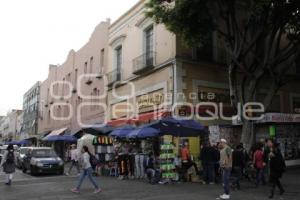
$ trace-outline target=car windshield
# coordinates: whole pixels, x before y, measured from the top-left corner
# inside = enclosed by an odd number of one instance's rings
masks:
[[[49,149],[42,149],[38,150],[34,150],[32,153],[32,157],[42,158],[51,157],[55,157],[57,156],[55,152],[53,151],[55,150]]]

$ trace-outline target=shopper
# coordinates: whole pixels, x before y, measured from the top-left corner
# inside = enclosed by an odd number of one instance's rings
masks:
[[[189,148],[189,144],[186,142],[185,142],[181,150],[181,157],[182,163],[182,167],[185,171],[186,174],[188,170],[188,169],[193,166],[194,167],[197,174],[199,174],[199,171],[197,166],[195,162],[192,161],[190,154]]]
[[[241,145],[237,145],[236,149],[233,151],[232,155],[233,169],[233,173],[235,177],[235,184],[238,190],[240,190],[240,181],[242,177],[243,173],[243,170],[245,166],[245,158],[243,148],[244,147],[240,144]]]
[[[262,144],[260,143],[259,142],[253,156],[253,165],[256,170],[256,187],[260,186],[258,185],[262,183],[263,183],[263,169],[265,164],[264,161],[264,156],[262,148]]]
[[[92,155],[89,151],[88,147],[87,146],[83,146],[82,150],[82,154],[81,159],[82,169],[83,169],[81,173],[80,178],[76,187],[70,190],[75,193],[80,193],[80,188],[83,182],[86,177],[87,176],[93,185],[95,189],[94,194],[98,193],[102,191],[98,185],[95,181],[92,175],[93,171],[91,164],[90,159]]]
[[[13,175],[15,172],[17,161],[17,154],[14,150],[14,149],[13,145],[9,144],[5,152],[1,161],[0,167],[3,167],[3,171],[4,171],[6,175],[6,179],[5,184],[7,185],[11,185],[13,177]]]
[[[225,139],[221,139],[220,144],[221,151],[220,152],[220,165],[222,172],[223,185],[224,193],[223,195],[220,195],[220,198],[226,200],[226,199],[230,199],[230,179],[232,167],[232,150],[228,145],[226,140]]]
[[[80,175],[80,171],[79,162],[78,163],[79,158],[78,151],[75,144],[71,145],[70,155],[71,157],[71,165],[66,175],[69,175],[71,172],[74,166],[75,167],[76,167],[78,174],[79,175]]]
[[[269,155],[270,161],[270,181],[272,186],[270,196],[269,194],[269,198],[273,198],[276,187],[277,186],[278,187],[280,191],[280,195],[282,195],[285,191],[280,181],[280,178],[282,178],[282,176],[286,168],[285,162],[279,148],[279,144],[274,144],[273,142],[271,149],[271,151]],[[269,144],[271,144],[271,141],[269,141]]]
[[[200,159],[202,163],[203,171],[203,180],[204,180],[203,184],[214,184],[214,168],[215,160],[218,159],[214,157],[216,157],[214,149],[210,144],[209,142],[207,143],[205,143],[200,153]]]

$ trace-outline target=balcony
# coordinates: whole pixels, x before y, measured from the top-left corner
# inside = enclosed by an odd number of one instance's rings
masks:
[[[121,79],[121,75],[120,70],[114,69],[116,70],[110,71],[112,72],[107,73],[107,77],[108,85],[109,86],[113,85],[114,83],[120,81]]]
[[[134,59],[133,60],[133,74],[139,75],[150,70],[154,68],[155,64],[156,53],[152,51],[145,53],[142,55]]]

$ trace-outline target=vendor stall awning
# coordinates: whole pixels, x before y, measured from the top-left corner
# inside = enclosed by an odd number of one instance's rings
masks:
[[[60,128],[62,129],[58,129],[51,132],[44,138],[47,138],[53,136],[61,135],[68,129],[66,128]]]
[[[155,120],[159,118],[163,118],[171,115],[169,111],[160,111],[158,112],[153,112],[141,114],[136,117],[137,118],[133,118],[127,119],[129,118],[124,118],[113,120],[109,122],[108,123],[108,124],[116,127],[128,124],[132,124],[136,122],[139,122],[148,123],[153,120]]]

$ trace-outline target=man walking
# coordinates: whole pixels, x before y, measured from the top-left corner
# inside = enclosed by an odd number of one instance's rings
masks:
[[[220,146],[221,150],[220,153],[220,166],[222,170],[222,174],[223,184],[224,194],[220,196],[220,198],[225,200],[230,199],[230,178],[232,167],[232,149],[227,145],[227,141],[225,139],[221,139]]]
[[[208,143],[205,143],[203,148],[201,149],[200,156],[200,160],[202,161],[203,171],[203,180],[204,180],[203,184],[214,184],[214,166],[216,158],[215,157],[214,148],[210,145],[209,141]]]
[[[80,169],[78,160],[79,158],[77,149],[75,144],[74,143],[71,147],[71,152],[70,150],[71,158],[71,165],[67,173],[66,174],[66,175],[70,175],[71,171],[72,171],[73,167],[76,167],[78,175],[80,174]]]

